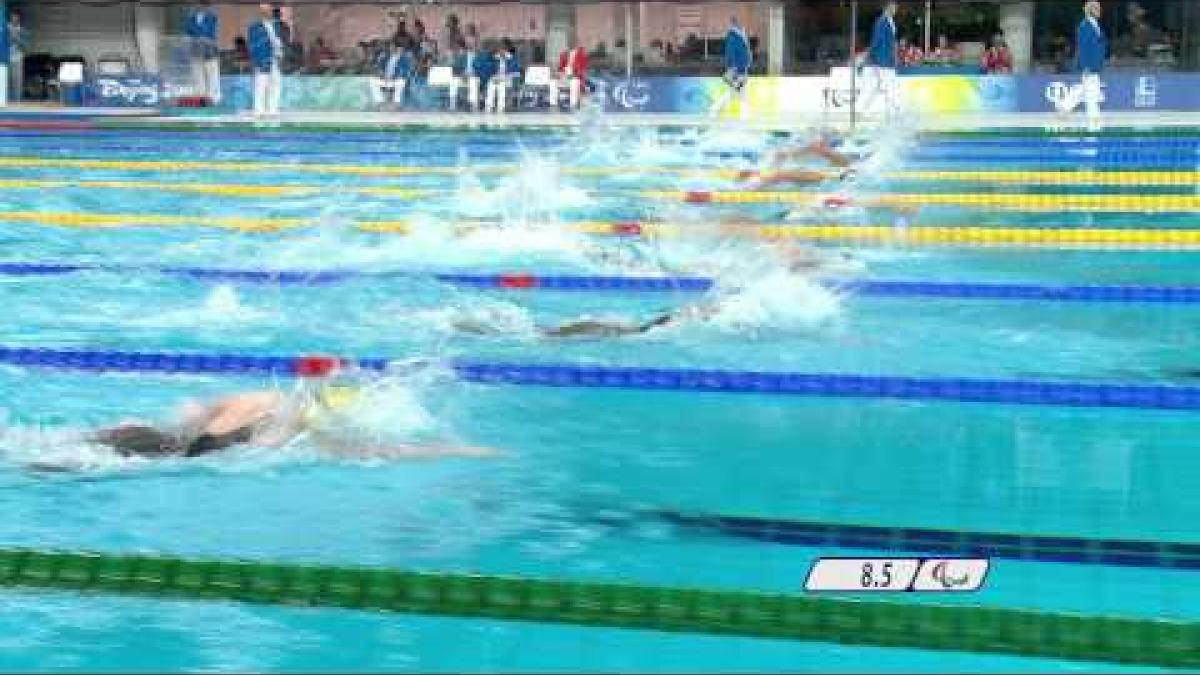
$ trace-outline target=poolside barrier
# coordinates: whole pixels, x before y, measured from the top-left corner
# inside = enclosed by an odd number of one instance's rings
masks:
[[[1176,667],[1200,667],[1200,623],[1165,620],[1074,615],[1018,609],[855,600],[724,590],[695,589],[468,574],[407,572],[393,569],[239,561],[195,560],[172,557],[58,552],[0,549],[0,586],[205,600],[222,600],[307,607],[332,607],[441,616],[480,618],[897,647],[977,652]]]
[[[967,378],[944,378],[781,372],[490,363],[456,361],[449,364],[461,380],[475,383],[584,388],[606,388],[823,397],[996,403],[1000,404],[1174,410],[1200,410],[1200,387],[1129,384],[1103,384]],[[40,348],[0,347],[0,363],[18,366],[121,372],[295,376],[305,356],[264,356],[65,350]],[[394,361],[384,358],[341,358],[367,371],[386,371]]]

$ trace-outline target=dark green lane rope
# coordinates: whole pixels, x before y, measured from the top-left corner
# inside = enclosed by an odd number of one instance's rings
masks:
[[[1059,614],[1025,610],[853,600],[754,593],[458,574],[416,573],[387,569],[197,560],[161,557],[0,549],[0,586],[69,590],[211,600],[231,600],[285,605],[335,607],[436,615],[805,640],[850,644],[977,652],[1180,667],[1200,667],[1200,623]]]

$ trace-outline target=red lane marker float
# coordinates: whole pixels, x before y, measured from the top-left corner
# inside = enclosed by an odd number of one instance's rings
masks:
[[[497,279],[497,285],[502,288],[526,289],[534,287],[538,285],[538,281],[536,277],[526,274],[501,274]]]
[[[696,204],[705,203],[711,203],[713,200],[713,193],[709,191],[686,191],[683,196],[683,201],[686,203]]]
[[[342,367],[342,360],[336,357],[321,355],[309,355],[299,357],[294,361],[293,370],[298,377],[327,377]]]
[[[626,236],[639,236],[643,234],[643,231],[641,223],[635,222],[619,222],[613,224],[612,231],[614,234]]]
[[[825,208],[841,208],[853,205],[853,200],[845,196],[833,195],[825,198],[822,203]]]

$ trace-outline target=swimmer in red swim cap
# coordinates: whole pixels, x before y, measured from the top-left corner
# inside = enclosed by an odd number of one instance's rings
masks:
[[[295,374],[302,378],[302,385],[291,394],[275,390],[257,390],[238,392],[205,402],[189,401],[182,404],[175,423],[163,425],[128,423],[98,430],[84,436],[87,442],[107,448],[121,456],[153,459],[192,458],[211,454],[240,445],[278,449],[305,433],[321,451],[344,457],[404,459],[440,456],[486,456],[494,453],[491,449],[467,446],[417,445],[396,444],[385,446],[364,444],[357,434],[338,434],[337,426],[322,424],[326,417],[348,407],[358,396],[358,388],[332,381],[342,370],[342,362],[328,357],[305,357],[295,361]],[[49,471],[70,471],[73,467],[35,464],[30,468]]]

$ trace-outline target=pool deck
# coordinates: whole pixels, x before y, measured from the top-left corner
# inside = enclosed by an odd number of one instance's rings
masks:
[[[137,119],[138,123],[173,125],[226,126],[299,126],[377,129],[418,127],[427,128],[575,128],[597,124],[623,128],[708,127],[716,125],[765,131],[806,129],[818,124],[849,128],[849,115],[809,116],[785,119],[766,118],[751,120],[720,119],[696,114],[622,113],[603,115],[552,113],[479,114],[432,112],[406,112],[394,113],[296,112],[283,114],[279,118],[263,121],[248,115],[166,116]],[[911,120],[910,124],[921,130],[935,131],[992,128],[1074,128],[1087,129],[1087,123],[1082,115],[1009,113],[980,115],[942,116]],[[1200,112],[1126,112],[1104,114],[1101,119],[1102,127],[1179,127],[1200,126]],[[858,119],[859,123],[868,126],[879,125],[880,119]]]
[[[688,128],[720,126],[760,131],[794,131],[820,125],[846,129],[852,124],[848,113],[739,120],[692,114],[648,113],[531,113],[485,114],[430,112],[287,112],[276,118],[261,120],[247,114],[221,114],[198,110],[167,114],[149,108],[70,108],[24,104],[0,108],[0,127],[21,128],[80,126],[160,128],[303,128],[315,130],[402,130],[408,128],[467,129],[575,128],[602,126],[621,128]],[[984,129],[1088,130],[1083,114],[991,113],[974,115],[947,115],[905,118],[901,126],[923,131],[962,131]],[[1105,113],[1101,119],[1101,128],[1158,128],[1200,127],[1200,112],[1137,111]],[[882,124],[880,118],[856,118],[857,126],[869,128]]]

